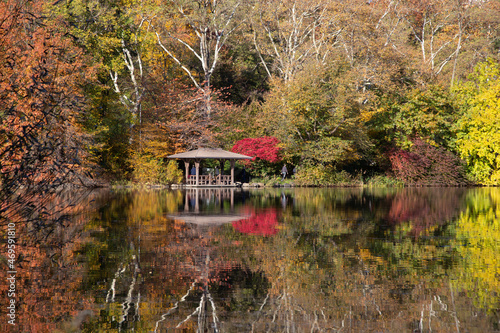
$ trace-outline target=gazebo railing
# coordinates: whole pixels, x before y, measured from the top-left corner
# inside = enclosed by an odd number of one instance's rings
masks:
[[[208,185],[218,185],[225,186],[232,185],[231,180],[231,175],[220,175],[216,176],[208,175],[198,175],[199,179],[198,184],[199,186]],[[196,176],[191,174],[187,180],[186,186],[187,185],[196,185]]]

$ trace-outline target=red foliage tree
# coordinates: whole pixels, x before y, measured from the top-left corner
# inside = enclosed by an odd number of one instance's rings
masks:
[[[279,146],[280,142],[276,137],[260,137],[258,138],[246,138],[239,141],[232,147],[232,152],[248,155],[253,157],[252,160],[247,160],[242,162],[244,166],[252,170],[257,174],[264,175],[277,170],[277,163],[283,161],[280,154],[281,150]]]
[[[441,147],[435,147],[419,138],[412,139],[413,145],[410,151],[400,150],[400,149],[389,151],[389,159],[391,163],[391,168],[395,176],[406,184],[411,185],[423,185],[427,186],[432,185],[457,186],[467,184],[463,162],[457,156]]]

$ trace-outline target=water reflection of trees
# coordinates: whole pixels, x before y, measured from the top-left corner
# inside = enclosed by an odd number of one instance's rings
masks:
[[[310,192],[294,192],[293,203],[285,209],[283,220],[284,228],[274,237],[253,245],[255,257],[247,262],[259,262],[270,282],[271,286],[259,320],[252,324],[256,331],[320,331],[324,330],[339,331],[346,329],[357,331],[420,331],[433,330],[449,332],[465,327],[488,331],[493,327],[486,308],[474,308],[476,315],[471,317],[469,300],[452,281],[460,261],[452,242],[455,222],[463,207],[465,189],[454,189],[449,192],[432,189],[406,189],[394,192],[380,193],[354,189],[336,191],[325,191],[309,200]]]
[[[462,259],[458,265],[457,274],[453,282],[456,288],[464,290],[473,296],[475,303],[478,307],[498,310],[500,306],[500,264],[499,260],[500,252],[500,194],[497,188],[482,188],[472,190],[467,193],[467,204],[466,209],[462,211],[456,225],[456,237],[453,242],[458,254]],[[500,319],[500,313],[497,312],[497,319]]]
[[[411,188],[402,190],[397,193],[391,201],[390,209],[387,215],[387,219],[390,225],[395,226],[404,223],[411,223],[411,231],[412,235],[417,236],[429,230],[430,228],[445,224],[457,217],[463,204],[467,190],[464,188],[427,188]]]
[[[217,202],[199,198],[198,214],[245,215],[241,222],[198,225],[169,217],[186,211],[186,193],[181,191],[124,192],[119,195],[91,196],[87,202],[94,202],[96,209],[89,205],[79,207],[87,214],[79,214],[71,225],[63,225],[51,232],[39,231],[37,240],[46,239],[46,243],[26,246],[29,258],[22,264],[29,268],[22,272],[23,284],[22,322],[44,332],[67,331],[82,321],[84,331],[171,331],[176,328],[191,332],[202,329],[221,332],[344,331],[434,331],[449,332],[469,330],[492,331],[498,321],[498,297],[492,290],[498,290],[498,227],[498,192],[494,189],[438,191],[433,189],[370,190],[357,189],[278,189],[270,191],[238,192]],[[195,214],[194,206],[188,206],[188,213]],[[261,230],[273,230],[263,237]],[[236,224],[251,221],[245,226]],[[33,296],[28,290],[38,291]]]
[[[84,228],[87,222],[94,214],[96,193],[89,191],[60,191],[43,194],[31,194],[29,199],[24,197],[21,204],[23,209],[16,209],[12,206],[2,212],[4,218],[16,224],[16,251],[17,257],[14,264],[16,272],[16,328],[21,332],[55,332],[59,326],[65,330],[75,329],[89,315],[94,303],[91,298],[79,293],[86,270],[85,266],[78,263],[78,252],[84,243],[91,240],[90,233]],[[4,264],[0,279],[5,280],[9,268]],[[5,297],[0,300],[0,306],[4,307],[9,299]],[[3,296],[7,288],[7,284],[0,284]],[[34,207],[27,207],[23,204],[29,201],[33,203]],[[5,321],[0,326],[7,329]]]

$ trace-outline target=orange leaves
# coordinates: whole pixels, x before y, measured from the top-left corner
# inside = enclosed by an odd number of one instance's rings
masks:
[[[92,73],[80,51],[64,33],[62,24],[43,11],[44,1],[32,1],[25,3],[14,1],[8,1],[0,6],[0,64],[2,68],[0,78],[0,142],[1,187],[0,198],[6,202],[15,198],[16,204],[8,207],[19,209],[29,207],[29,211],[35,212],[42,207],[33,194],[48,193],[69,182],[83,182],[89,166],[82,146],[86,138],[75,122],[85,105],[81,87]],[[4,218],[17,213],[6,209],[1,217]],[[15,193],[22,188],[22,195],[17,197],[21,193]]]
[[[221,119],[230,112],[232,106],[222,101],[220,91],[210,90],[210,100],[211,114],[207,117],[206,110],[206,96],[204,91],[196,88],[190,88],[177,80],[170,80],[158,79],[150,88],[155,91],[155,107],[143,110],[143,122],[150,124],[151,133],[155,133],[155,140],[162,138],[162,142],[168,144],[168,149],[163,150],[163,154],[169,154],[188,149],[206,146],[217,146],[217,134],[225,130],[221,128]]]

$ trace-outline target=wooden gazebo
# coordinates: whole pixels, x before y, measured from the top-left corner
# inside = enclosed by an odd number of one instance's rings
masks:
[[[252,159],[252,157],[227,151],[217,148],[218,149],[210,148],[200,148],[195,150],[168,156],[168,158],[175,159],[180,159],[184,161],[186,173],[186,186],[235,186],[234,175],[235,160]],[[211,159],[218,160],[220,164],[219,174],[200,175],[200,162],[205,159]],[[226,160],[229,160],[231,168],[230,175],[223,175],[224,164]],[[189,166],[192,161],[196,171],[194,175],[191,175]]]

